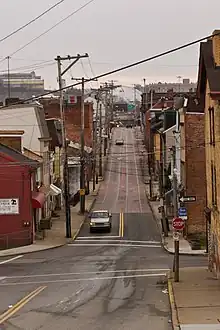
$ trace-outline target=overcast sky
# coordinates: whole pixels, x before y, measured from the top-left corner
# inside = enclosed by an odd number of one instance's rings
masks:
[[[122,65],[142,59],[212,33],[214,29],[220,28],[219,14],[220,10],[220,0],[203,1],[199,0],[188,0],[182,1],[174,0],[158,1],[136,0],[95,0],[95,1],[54,29],[13,56],[10,62],[11,69],[21,68],[22,72],[35,71],[44,78],[46,87],[56,88],[57,66],[52,62],[56,56],[74,55],[87,52],[90,56],[93,72],[97,74],[111,70]],[[197,45],[176,53],[122,72],[105,78],[107,80],[114,79],[125,85],[129,85],[142,82],[143,77],[148,82],[168,81],[177,82],[177,76],[184,78],[189,78],[196,82],[197,74],[199,45]],[[87,2],[89,0],[65,0],[62,4],[30,26],[7,40],[1,43],[0,54],[1,59],[8,56],[35,37],[42,33],[63,18]],[[39,14],[59,0],[8,0],[1,2],[1,9],[0,14],[1,28],[0,39]],[[71,77],[92,76],[88,59],[82,60],[83,66],[79,62],[65,77],[67,83],[71,83]],[[6,70],[8,64],[4,60],[0,65],[0,71]],[[52,61],[46,63],[42,61]]]

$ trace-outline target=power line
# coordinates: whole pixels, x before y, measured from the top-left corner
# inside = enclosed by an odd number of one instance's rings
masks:
[[[189,47],[205,40],[213,37],[214,36],[220,35],[220,32],[217,32],[217,33],[206,36],[187,43],[177,47],[171,49],[160,53],[155,55],[136,62],[134,62],[130,64],[98,75],[92,78],[86,79],[85,82],[89,82],[92,81],[117,73],[139,65],[156,59],[173,53],[178,51]],[[52,91],[44,93],[34,97],[29,98],[23,101],[24,102],[32,101],[40,98],[60,91],[61,90],[65,90],[77,86],[81,85],[80,81],[79,83],[72,84],[61,88],[61,89],[52,90]],[[20,103],[18,102],[13,104],[15,105]],[[4,106],[2,108],[6,107],[8,106]],[[95,0],[90,0],[93,1]]]
[[[36,17],[27,23],[15,30],[1,39],[0,38],[0,42],[3,42],[4,41],[15,34],[19,32],[36,21],[45,15],[52,10],[65,1],[66,0],[61,0],[59,1],[53,5]]]
[[[12,69],[9,71],[24,70],[29,69],[29,70],[33,69],[32,70],[39,67],[42,67],[43,64],[43,66],[54,63],[55,62],[50,60],[48,61],[44,61],[35,63],[28,65],[18,67],[14,68],[10,68]],[[5,73],[3,72],[7,72],[7,70],[0,70],[0,72]]]
[[[95,1],[96,0],[91,0],[77,9],[61,20],[59,21],[50,28],[46,30],[42,33],[33,39],[31,40],[27,43],[15,51],[10,55],[9,55],[10,57],[14,55],[28,46],[40,38],[45,35],[59,25],[75,14],[77,13],[86,7],[91,3]]]

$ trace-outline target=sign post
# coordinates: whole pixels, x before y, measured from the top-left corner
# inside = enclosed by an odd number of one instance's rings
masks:
[[[179,231],[181,231],[183,230],[185,225],[185,221],[181,218],[179,217],[177,217],[173,219],[173,226],[174,232],[173,236],[174,240],[174,249],[175,253],[174,258],[174,280],[175,282],[179,282]]]

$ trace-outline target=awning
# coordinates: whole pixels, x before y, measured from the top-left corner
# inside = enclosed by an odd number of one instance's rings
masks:
[[[52,196],[56,196],[61,194],[62,190],[61,192],[61,189],[56,186],[57,185],[51,184],[50,187],[50,193]]]
[[[32,206],[34,209],[41,208],[43,207],[45,200],[45,194],[42,192],[32,192]]]

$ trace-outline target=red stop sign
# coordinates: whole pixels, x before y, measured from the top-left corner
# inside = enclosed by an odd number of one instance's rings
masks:
[[[174,218],[173,221],[173,228],[176,230],[183,230],[183,229],[185,225],[185,221],[181,218],[177,217],[179,218]]]

